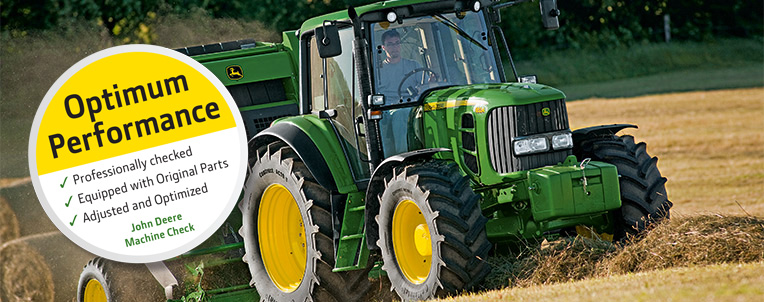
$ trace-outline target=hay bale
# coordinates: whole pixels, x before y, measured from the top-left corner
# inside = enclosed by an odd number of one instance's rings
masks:
[[[612,243],[597,239],[592,239],[580,237],[565,237],[552,241],[545,240],[539,244],[527,246],[513,255],[492,257],[488,260],[492,267],[492,272],[487,279],[486,288],[500,288],[508,285],[523,286],[561,282],[583,279],[595,275],[599,269],[598,264],[604,259],[616,251],[617,247]]]
[[[36,301],[45,302],[54,300],[54,290],[52,276],[51,272],[43,257],[23,241],[13,241],[0,246],[0,263],[3,265],[0,268],[0,300],[8,302],[25,301]]]
[[[508,286],[526,286],[562,282],[627,273],[687,266],[764,261],[764,219],[754,217],[726,216],[717,214],[686,217],[676,217],[658,224],[642,236],[624,245],[612,244],[606,241],[575,237],[562,238],[551,242],[545,240],[540,244],[529,245],[509,255],[491,256],[487,261],[492,265],[492,271],[485,282],[488,289],[496,289]]]
[[[624,247],[620,252],[607,261],[604,266],[612,274],[671,268],[672,267],[729,263],[752,262],[764,260],[764,220],[756,217],[726,216],[717,214],[676,218],[664,223],[659,224],[642,239]]]
[[[15,213],[6,200],[0,195],[0,246],[5,242],[10,241],[19,237],[20,233],[19,224]]]

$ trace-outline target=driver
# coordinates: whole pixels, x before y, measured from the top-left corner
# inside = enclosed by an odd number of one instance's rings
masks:
[[[382,34],[382,48],[386,54],[386,58],[382,61],[382,65],[379,72],[379,91],[386,95],[386,99],[393,101],[397,101],[399,97],[410,96],[414,93],[407,90],[419,85],[415,76],[409,76],[401,86],[401,82],[406,74],[414,70],[423,67],[418,62],[401,57],[401,42],[400,35],[395,29],[391,29]],[[400,84],[402,96],[399,96],[398,88]]]
[[[422,67],[418,62],[401,57],[401,41],[400,34],[394,29],[390,29],[382,34],[382,48],[385,52],[386,56],[379,69],[378,84],[378,92],[385,95],[386,103],[389,105],[396,103],[403,97],[411,97],[417,92],[409,91],[419,85],[415,76],[410,76],[401,84],[407,74],[417,69]],[[411,108],[400,108],[386,111],[386,115],[380,122],[380,129],[382,136],[384,156],[387,157],[408,151],[407,136],[407,129],[410,122],[410,116]]]

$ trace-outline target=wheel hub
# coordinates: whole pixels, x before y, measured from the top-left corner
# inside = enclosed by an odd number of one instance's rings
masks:
[[[300,285],[304,275],[306,266],[306,239],[302,217],[300,211],[294,198],[285,186],[278,184],[274,184],[265,189],[261,198],[257,219],[260,250],[265,268],[270,278],[279,290],[288,293],[295,291]]]
[[[87,282],[83,295],[83,302],[106,302],[107,300],[105,292],[103,287],[100,282],[95,279],[92,279]]]
[[[392,224],[392,239],[394,252],[396,260],[401,271],[408,281],[415,284],[422,284],[428,278],[430,271],[432,251],[432,241],[430,237],[430,231],[426,221],[419,208],[412,200],[404,200],[397,205],[393,215]]]

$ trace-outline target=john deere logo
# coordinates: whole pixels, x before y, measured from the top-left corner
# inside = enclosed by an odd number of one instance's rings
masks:
[[[238,65],[231,65],[226,68],[228,78],[231,80],[238,80],[242,78],[243,78],[243,73],[242,68]]]
[[[548,116],[552,113],[551,112],[550,108],[542,108],[541,112],[544,117]]]

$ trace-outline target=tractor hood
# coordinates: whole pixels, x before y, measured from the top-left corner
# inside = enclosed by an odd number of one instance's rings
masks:
[[[564,161],[571,150],[551,150],[542,153],[519,156],[515,156],[512,150],[512,140],[530,137],[552,137],[566,132],[570,132],[564,100],[565,96],[560,90],[540,84],[522,83],[496,83],[447,87],[428,93],[423,100],[421,113],[422,129],[418,136],[424,148],[447,148],[453,150],[452,158],[478,183],[485,185],[493,185],[505,182],[507,177],[525,178],[524,171]]]
[[[423,106],[425,111],[436,110],[448,108],[468,106],[488,108],[515,105],[523,105],[551,100],[564,99],[565,95],[562,91],[542,84],[520,83],[493,83],[489,84],[479,84],[458,86],[454,86],[430,92],[423,100]]]

